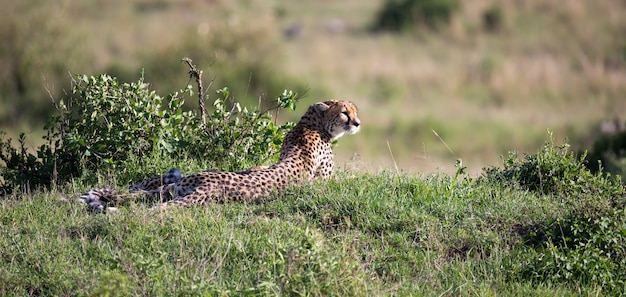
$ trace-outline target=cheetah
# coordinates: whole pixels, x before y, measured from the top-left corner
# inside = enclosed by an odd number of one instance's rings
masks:
[[[129,187],[130,193],[143,193],[162,198],[173,198],[158,207],[164,207],[172,205],[187,206],[206,204],[212,202],[241,201],[252,201],[262,199],[291,185],[317,179],[326,180],[331,176],[334,164],[331,143],[346,134],[356,134],[360,129],[361,123],[357,115],[357,108],[352,102],[340,100],[329,100],[311,105],[299,121],[284,139],[278,163],[271,166],[259,166],[239,172],[205,171],[183,176],[178,169],[171,168],[165,176],[158,176],[140,182]],[[79,199],[98,211],[104,211],[103,202],[120,200],[112,188],[93,189]]]

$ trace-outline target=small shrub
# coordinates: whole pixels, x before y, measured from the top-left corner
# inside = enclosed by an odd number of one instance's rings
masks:
[[[545,194],[564,195],[582,194],[587,195],[602,195],[606,197],[618,197],[625,191],[620,184],[619,179],[595,174],[589,171],[585,165],[585,154],[578,159],[573,152],[569,151],[569,144],[555,146],[552,141],[548,141],[537,154],[526,154],[524,158],[520,158],[517,152],[510,152],[508,158],[504,160],[504,168],[491,167],[485,169],[481,179],[491,182],[506,184],[514,183],[525,189]]]
[[[0,167],[0,191],[7,194],[19,187],[47,187],[60,181],[66,181],[90,171],[129,168],[140,170],[141,166],[127,166],[149,157],[164,157],[209,161],[219,169],[240,169],[244,166],[275,160],[285,134],[292,127],[291,123],[280,125],[274,123],[268,109],[250,111],[235,102],[228,89],[224,88],[217,92],[222,96],[214,101],[212,112],[204,125],[201,115],[194,111],[183,111],[183,93],[192,93],[191,87],[164,97],[157,95],[141,77],[136,83],[120,83],[110,75],[102,74],[97,76],[80,75],[74,80],[71,97],[56,103],[59,114],[51,117],[45,128],[48,132],[45,138],[47,143],[38,148],[34,155],[25,149],[23,136],[19,138],[20,150],[13,148],[10,139],[0,141],[0,158],[5,164]],[[284,91],[274,103],[276,109],[285,108],[295,108],[297,94],[291,91]],[[230,102],[232,108],[227,108],[226,102]]]
[[[460,7],[459,1],[453,0],[404,0],[400,1],[394,0],[387,0],[376,16],[373,26],[373,30],[392,31],[402,31],[416,27],[425,26],[430,29],[436,29],[440,26],[449,24],[452,16]]]
[[[512,257],[510,269],[515,278],[540,282],[563,282],[576,287],[581,284],[600,287],[607,293],[621,292],[626,284],[626,248],[626,223],[624,219],[626,203],[626,192],[619,179],[613,178],[609,175],[595,174],[589,171],[585,165],[584,155],[578,159],[573,152],[568,152],[568,144],[557,146],[549,140],[538,153],[526,155],[523,159],[513,152],[504,162],[504,168],[487,168],[480,180],[491,183],[512,184],[557,200],[563,204],[563,214],[523,228],[526,232],[523,236],[521,252]]]
[[[120,84],[116,79],[106,74],[96,76],[80,76],[74,81],[72,94],[68,106],[61,101],[59,105],[61,120],[58,124],[67,126],[64,130],[65,137],[64,148],[76,153],[89,169],[94,169],[103,164],[115,164],[126,159],[131,154],[141,157],[149,154],[155,150],[172,152],[176,141],[184,137],[185,130],[194,126],[195,115],[191,112],[182,112],[183,99],[177,92],[164,98],[149,89],[149,84],[141,77],[138,82]]]

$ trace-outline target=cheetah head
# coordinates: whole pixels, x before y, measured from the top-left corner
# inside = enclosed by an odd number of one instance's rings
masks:
[[[355,105],[349,101],[333,100],[322,102],[317,102],[314,106],[322,117],[322,123],[325,130],[331,135],[333,140],[338,139],[346,133],[351,134],[357,133],[360,129],[360,121],[357,115],[357,109]]]

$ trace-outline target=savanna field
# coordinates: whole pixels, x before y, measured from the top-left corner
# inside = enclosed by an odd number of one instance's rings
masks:
[[[626,171],[626,4],[622,1],[456,1],[452,0],[362,1],[200,1],[139,0],[127,1],[0,1],[4,16],[0,26],[0,296],[299,296],[621,296],[626,290],[626,191],[621,177]],[[75,198],[93,187],[110,186],[123,191],[127,185],[176,167],[186,174],[211,169],[234,171],[276,162],[283,137],[311,103],[331,98],[349,100],[357,104],[362,125],[360,133],[343,137],[334,146],[336,166],[333,179],[295,186],[261,201],[214,204],[202,207],[150,210],[157,202],[138,195],[116,204],[119,212],[95,213]],[[193,77],[184,56],[202,71],[203,98]]]

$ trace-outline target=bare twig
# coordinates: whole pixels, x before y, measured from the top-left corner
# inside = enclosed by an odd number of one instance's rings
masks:
[[[56,185],[58,180],[57,161],[57,146],[58,140],[54,141],[49,129],[48,134],[48,145],[53,152],[53,162],[52,185]],[[49,84],[45,75],[43,77],[44,83],[44,87],[48,94],[54,107],[58,111],[60,110],[59,106],[51,90],[50,89]],[[65,139],[65,125],[66,121],[65,117],[65,113],[62,109],[60,112],[61,117],[61,121],[59,129],[60,129],[60,133],[61,139]]]
[[[202,70],[198,70],[196,66],[191,62],[193,61],[189,58],[186,57],[181,60],[187,63],[190,69],[189,73],[190,77],[194,77],[198,86],[199,105],[203,123],[206,127],[206,112],[204,104],[204,93],[202,83],[202,76],[203,72]]]
[[[44,88],[48,94],[48,95],[50,98],[52,103],[57,110],[58,108],[58,106],[55,99],[49,86],[50,86],[48,80],[47,82],[47,78],[44,74],[43,78],[44,84]]]

